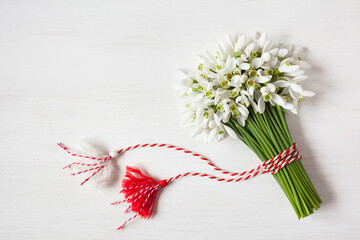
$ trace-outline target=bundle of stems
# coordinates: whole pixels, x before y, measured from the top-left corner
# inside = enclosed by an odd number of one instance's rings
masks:
[[[273,106],[267,102],[264,113],[260,114],[249,106],[249,114],[244,127],[239,124],[235,118],[231,118],[226,125],[232,128],[240,139],[259,157],[261,161],[266,161],[276,156],[293,145],[293,142],[287,125],[283,108],[277,105]],[[315,189],[304,168],[300,160],[298,160],[286,165],[277,173],[273,175],[293,207],[299,219],[308,216],[320,207],[322,201]]]

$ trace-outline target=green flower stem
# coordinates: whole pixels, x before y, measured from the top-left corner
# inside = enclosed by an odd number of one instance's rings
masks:
[[[318,203],[318,207],[320,207],[320,203],[322,203],[322,201],[315,189],[302,164],[301,161],[296,161],[295,164],[289,165],[292,166],[293,166],[298,169],[301,174],[300,176],[302,176],[305,181],[306,181],[308,186],[309,186],[313,193],[317,201],[316,202]],[[280,106],[276,106],[280,119],[284,127],[284,129],[290,141],[288,142],[292,145],[293,144],[286,120],[285,118],[284,111]],[[274,108],[270,108],[273,109],[274,111]]]
[[[317,201],[318,204],[319,202],[319,206],[317,207],[320,207],[320,203],[322,203],[322,201],[320,197],[316,191],[314,186],[313,185],[304,168],[300,160],[298,164],[293,164],[293,165],[297,170],[297,171],[302,173],[302,175],[300,175],[306,183],[308,187],[312,190],[312,192],[314,195]]]
[[[305,185],[302,179],[300,179],[299,172],[296,172],[294,168],[293,170],[293,167],[289,167],[288,169],[292,177],[293,175],[297,183],[299,183],[300,190],[300,194],[305,198],[303,199],[308,199],[311,204],[309,204],[309,207],[314,206],[315,209],[317,210],[320,206],[321,205],[317,204],[316,199],[315,200],[312,193],[311,195],[311,189],[308,188],[306,184]]]
[[[266,138],[256,127],[249,119],[248,124],[248,128],[256,137],[262,145],[262,146],[266,148],[267,157],[275,154],[275,151],[272,149],[270,144],[268,144],[268,142]]]
[[[227,122],[226,125],[232,128],[238,136],[249,148],[255,152],[260,159],[266,158],[265,157],[262,152],[258,149],[256,145],[245,136],[244,135],[241,131],[237,126],[238,125],[240,126],[237,122],[236,120],[230,119],[231,120]]]
[[[274,107],[267,103],[265,113],[259,114],[250,107],[248,118],[244,127],[239,124],[236,119],[232,118],[225,124],[233,129],[239,138],[258,156],[261,161],[265,161],[277,155],[287,149],[293,144],[289,130],[286,121],[283,109],[278,106]],[[287,165],[273,176],[287,197],[295,212],[299,219],[308,216],[318,209],[322,202],[306,172],[300,160],[298,160]]]
[[[238,124],[238,122],[234,119],[230,119],[230,121],[228,121],[232,123],[232,126],[236,126],[236,129],[233,130],[236,132],[242,132],[244,137],[244,142],[249,141],[250,141],[250,146],[252,143],[253,148],[250,147],[258,156],[262,161],[267,161],[265,160],[270,159],[269,155],[265,156],[265,154],[258,148],[258,144],[254,138],[252,138],[246,129]],[[297,205],[291,195],[287,194],[290,192],[290,188],[288,184],[283,184],[287,182],[285,182],[283,174],[279,174],[281,175],[273,175],[288,198],[296,213],[299,218],[300,218],[300,214],[297,209],[298,209]],[[248,140],[247,136],[251,137]],[[255,142],[251,142],[251,140],[253,141]]]
[[[248,141],[252,141],[258,148],[260,152],[261,150],[259,149],[261,149],[259,145],[255,139],[241,126],[239,124],[237,121],[238,120],[232,119],[229,120],[232,121],[238,129],[240,131],[245,134],[243,135],[250,140]]]
[[[272,111],[267,110],[264,114],[269,119],[269,123],[277,134],[277,138],[279,142],[282,146],[282,151],[286,150],[288,145],[292,145],[292,142],[287,140],[287,134],[282,130],[282,126],[280,122],[276,120],[279,117],[275,116],[275,118],[271,112]]]
[[[289,142],[292,144],[292,140],[290,132],[288,128],[288,125],[287,125],[284,113],[284,111],[280,106],[276,106],[276,107],[278,114],[279,118],[280,116],[280,120],[283,126],[283,130],[284,130],[288,137]],[[275,109],[273,108],[271,108],[271,111],[275,112]]]
[[[271,122],[266,114],[263,114],[263,118],[265,123],[267,127],[268,128],[266,128],[268,132],[271,137],[271,139],[275,146],[278,153],[280,151],[281,153],[285,147],[285,143],[284,145],[283,141],[276,141],[276,139],[282,139],[278,136],[278,132],[277,131],[273,131],[273,126]],[[255,114],[259,115],[261,114],[257,113]]]
[[[304,215],[302,212],[298,198],[295,193],[295,190],[291,183],[288,181],[284,173],[281,173],[277,174],[276,178],[280,183],[280,185],[283,189],[291,203],[294,205],[295,209],[300,209],[299,215],[303,217]],[[277,154],[272,153],[272,150],[267,146],[266,141],[263,137],[263,135],[260,135],[257,129],[250,127],[249,127],[254,135],[256,139],[259,139],[258,143],[261,145],[261,149],[263,149],[265,157],[263,161],[270,159]],[[239,125],[237,126],[245,132],[247,136],[248,135],[251,134],[244,128],[243,128]],[[288,194],[288,193],[292,192],[293,194],[292,195]],[[248,120],[247,120],[250,124],[252,122]]]

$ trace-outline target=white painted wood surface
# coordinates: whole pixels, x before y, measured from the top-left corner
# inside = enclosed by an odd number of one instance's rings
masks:
[[[0,5],[0,201],[0,239],[327,239],[360,239],[359,153],[359,87],[360,1],[349,1],[197,1],[99,1],[33,1],[1,0]],[[255,30],[268,32],[277,40],[307,47],[309,51],[308,61],[313,65],[307,85],[318,93],[316,97],[302,104],[299,116],[287,116],[295,140],[300,144],[306,169],[324,202],[320,210],[308,218],[298,221],[287,199],[271,176],[262,176],[245,183],[227,184],[187,178],[173,184],[161,193],[157,213],[150,221],[138,219],[121,231],[114,230],[129,216],[124,216],[119,208],[107,205],[118,198],[119,180],[103,191],[92,191],[89,186],[79,187],[80,179],[69,176],[60,168],[71,159],[55,145],[58,140],[68,141],[85,138],[102,146],[107,150],[140,142],[163,142],[183,146],[206,155],[224,168],[240,170],[254,166],[259,162],[253,153],[240,143],[227,139],[217,144],[207,144],[198,139],[190,139],[188,130],[182,128],[173,90],[176,69],[190,66],[190,57],[214,46],[218,39],[228,33],[250,32]],[[167,177],[187,169],[209,171],[200,162],[176,152],[160,150],[139,150],[123,155],[118,161],[120,176],[124,173],[124,165],[137,165],[158,177]]]

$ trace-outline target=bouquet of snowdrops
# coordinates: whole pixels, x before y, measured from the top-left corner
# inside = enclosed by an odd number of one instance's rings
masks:
[[[180,91],[186,122],[195,127],[194,135],[204,134],[208,141],[220,140],[227,134],[234,138],[242,141],[263,161],[273,158],[294,145],[285,118],[285,109],[297,115],[298,103],[303,101],[307,97],[315,96],[313,92],[303,89],[301,82],[309,77],[305,74],[305,70],[311,66],[288,47],[273,43],[267,34],[256,34],[253,38],[246,35],[240,35],[235,41],[228,37],[218,44],[217,52],[213,54],[207,53],[197,59],[197,68],[189,72],[183,77]],[[273,175],[292,205],[299,219],[307,216],[320,207],[321,200],[299,159],[287,165],[277,173]],[[294,151],[293,155],[299,153]]]

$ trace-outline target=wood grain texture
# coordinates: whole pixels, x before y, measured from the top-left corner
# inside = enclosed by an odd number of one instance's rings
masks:
[[[115,0],[41,1],[0,0],[0,170],[0,239],[327,239],[360,239],[360,194],[358,190],[360,161],[357,151],[360,144],[359,131],[360,104],[359,99],[360,2],[356,0],[340,1],[277,1],[273,0],[241,1],[186,0],[180,1],[119,1]],[[203,179],[184,179],[173,184],[160,194],[158,211],[150,221],[135,220],[120,232],[115,230],[126,218],[120,209],[107,204],[118,199],[119,180],[103,191],[92,191],[89,186],[79,187],[80,179],[68,176],[60,168],[71,159],[55,145],[57,141],[87,138],[107,150],[135,143],[162,142],[179,145],[204,154],[225,169],[241,170],[258,165],[258,161],[253,153],[240,143],[228,139],[216,144],[206,144],[200,139],[190,139],[189,132],[182,127],[173,88],[176,82],[175,69],[190,66],[190,57],[214,46],[218,39],[228,33],[250,32],[255,30],[268,32],[277,40],[307,47],[309,61],[313,66],[307,86],[317,92],[317,96],[301,105],[299,116],[287,115],[294,139],[299,143],[304,158],[303,163],[324,201],[320,210],[311,217],[298,221],[287,199],[271,176],[262,176],[245,183],[233,184],[210,182]],[[118,161],[120,175],[124,173],[124,165],[136,165],[159,177],[167,177],[186,170],[207,171],[208,167],[193,159],[172,151],[143,149],[124,154]]]

